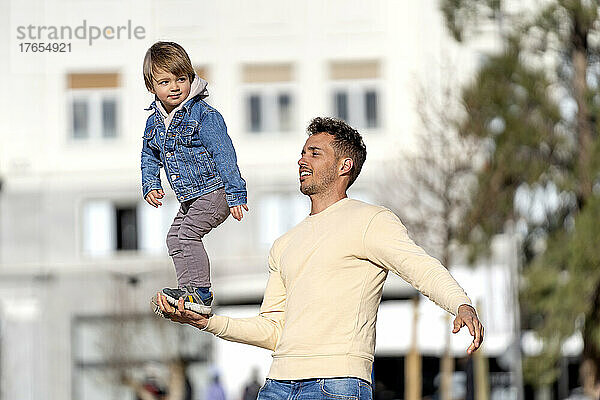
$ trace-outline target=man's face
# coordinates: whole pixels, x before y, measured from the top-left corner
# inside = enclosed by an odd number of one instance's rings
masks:
[[[325,192],[331,188],[333,184],[339,177],[337,170],[338,159],[335,155],[332,143],[335,137],[325,132],[312,135],[307,140],[302,150],[300,160],[298,161],[299,167],[300,191],[304,194],[308,196]]]
[[[164,106],[165,110],[169,113],[186,99],[190,93],[191,83],[187,75],[176,76],[169,72],[159,70],[154,76],[153,91]]]

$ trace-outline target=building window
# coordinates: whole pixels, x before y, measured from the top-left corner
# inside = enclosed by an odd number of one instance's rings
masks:
[[[292,109],[293,105],[291,92],[282,87],[275,88],[271,87],[265,87],[261,88],[256,88],[248,94],[246,99],[247,119],[247,130],[252,133],[284,133],[289,132],[292,128]]]
[[[347,92],[343,91],[336,91],[334,95],[335,107],[335,111],[334,115],[338,118],[344,120],[348,120],[348,96]]]
[[[137,206],[115,206],[115,212],[116,222],[115,226],[116,230],[116,250],[138,250],[138,241],[137,230],[138,226],[137,221]]]
[[[278,96],[278,106],[279,128],[283,131],[290,131],[292,127],[291,123],[292,119],[291,105],[292,105],[291,99],[291,95],[288,93],[280,93]]]
[[[117,74],[109,73],[105,74],[68,74],[68,97],[70,117],[70,136],[74,139],[78,140],[98,138],[107,139],[118,137],[119,128],[118,97],[119,91],[119,78]]]
[[[372,62],[352,62],[344,63],[338,62],[330,64],[330,73],[332,93],[332,112],[336,117],[346,121],[355,128],[363,128],[376,129],[381,127],[380,110],[380,82],[379,63]]]
[[[261,223],[259,225],[260,230],[259,235],[260,243],[265,246],[269,246],[280,236],[297,224],[309,214],[310,210],[310,205],[304,196],[297,192],[276,192],[274,193],[266,193],[261,196],[259,202],[259,210]]]
[[[82,208],[82,242],[83,254],[91,256],[101,256],[110,255],[120,251],[140,251],[152,254],[162,254],[166,252],[165,238],[175,215],[179,207],[179,202],[168,199],[163,201],[163,206],[158,208],[150,207],[145,201],[133,202],[117,202],[107,199],[97,199],[86,201]]]
[[[367,90],[365,93],[365,120],[367,128],[374,128],[378,127],[377,96],[377,92],[374,90]]]
[[[115,98],[108,98],[106,97],[102,99],[102,131],[103,137],[116,137],[117,123],[117,103]]]
[[[288,64],[275,64],[273,65],[248,65],[244,67],[243,74],[244,105],[247,131],[254,134],[267,133],[285,133],[293,130],[294,116],[294,85],[292,81],[292,66]]]
[[[71,137],[74,139],[90,139],[94,138],[109,139],[114,138],[118,136],[118,126],[117,95],[112,91],[86,91],[71,92],[70,108],[71,116]]]
[[[72,102],[72,130],[74,138],[84,138],[88,137],[89,129],[88,123],[89,119],[88,102],[82,99],[75,98]]]
[[[375,129],[380,127],[379,114],[378,93],[376,88],[363,84],[355,82],[348,82],[335,88],[333,96],[333,112],[336,117],[345,121],[355,128],[373,128]]]
[[[138,250],[140,226],[139,228],[138,208],[138,204],[116,204],[109,200],[93,200],[85,203],[83,207],[82,216],[83,227],[82,231],[83,239],[83,249],[85,254],[94,256],[107,255],[120,251],[133,250]]]
[[[249,129],[252,132],[261,132],[263,124],[261,118],[262,114],[261,105],[261,96],[254,94],[248,96],[248,100],[250,124]]]

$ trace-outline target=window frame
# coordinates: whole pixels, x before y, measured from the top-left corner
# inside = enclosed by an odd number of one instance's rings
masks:
[[[94,197],[83,199],[80,207],[78,225],[78,238],[80,245],[80,254],[87,258],[98,258],[116,256],[123,254],[134,253],[138,253],[146,250],[142,246],[142,229],[143,229],[141,212],[142,202],[122,199],[100,198]],[[120,231],[118,215],[119,210],[124,210],[129,209],[134,212],[135,224],[135,248],[127,248],[119,247],[119,235]],[[101,221],[97,218],[102,217]]]
[[[362,78],[358,79],[338,79],[330,81],[329,90],[329,104],[331,115],[337,117],[337,97],[339,93],[346,93],[347,113],[348,117],[345,121],[354,128],[371,133],[376,133],[383,130],[383,120],[382,116],[383,104],[383,92],[380,78]],[[366,97],[369,92],[376,92],[376,102],[375,113],[377,122],[375,126],[368,127],[367,122],[367,102]]]
[[[69,89],[67,95],[67,129],[69,142],[77,143],[103,141],[114,141],[121,138],[122,126],[122,115],[120,104],[121,92],[120,88],[89,88],[81,89]],[[75,100],[83,100],[87,104],[88,110],[87,122],[88,126],[87,135],[80,137],[75,137],[73,107]],[[114,135],[110,136],[105,135],[104,129],[103,112],[103,102],[107,99],[114,100],[116,116],[115,117],[115,130]]]
[[[248,136],[261,137],[268,136],[284,137],[292,134],[297,120],[297,113],[293,110],[297,109],[297,85],[293,82],[270,82],[266,83],[244,83],[241,97],[242,103],[244,130]],[[258,131],[252,129],[250,102],[251,96],[258,96],[262,110],[260,114],[261,122],[261,126]],[[279,100],[281,95],[285,95],[289,96],[289,119],[287,128],[283,129],[285,124],[282,120],[282,115],[280,111],[280,102]]]

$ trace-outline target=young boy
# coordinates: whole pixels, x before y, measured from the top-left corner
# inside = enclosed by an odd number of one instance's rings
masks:
[[[180,297],[185,298],[185,308],[203,314],[210,314],[213,294],[210,290],[210,266],[208,257],[202,242],[203,236],[222,223],[231,214],[239,221],[243,216],[243,209],[248,212],[246,187],[237,165],[236,154],[222,117],[218,111],[202,100],[209,95],[206,89],[207,83],[196,75],[188,55],[180,45],[172,42],[157,42],[146,53],[143,66],[145,84],[148,90],[155,95],[155,100],[147,110],[154,110],[147,120],[143,138],[141,157],[142,188],[144,199],[154,207],[160,206],[164,194],[160,179],[160,168],[164,167],[167,178],[181,206],[167,235],[166,244],[175,266],[178,288],[163,288],[162,292],[171,304],[176,305]],[[154,297],[152,302],[155,312],[161,314]]]

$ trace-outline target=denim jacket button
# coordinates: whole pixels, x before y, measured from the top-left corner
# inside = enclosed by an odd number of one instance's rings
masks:
[[[178,176],[174,174],[172,175],[171,176],[171,180],[175,180],[177,177]]]

